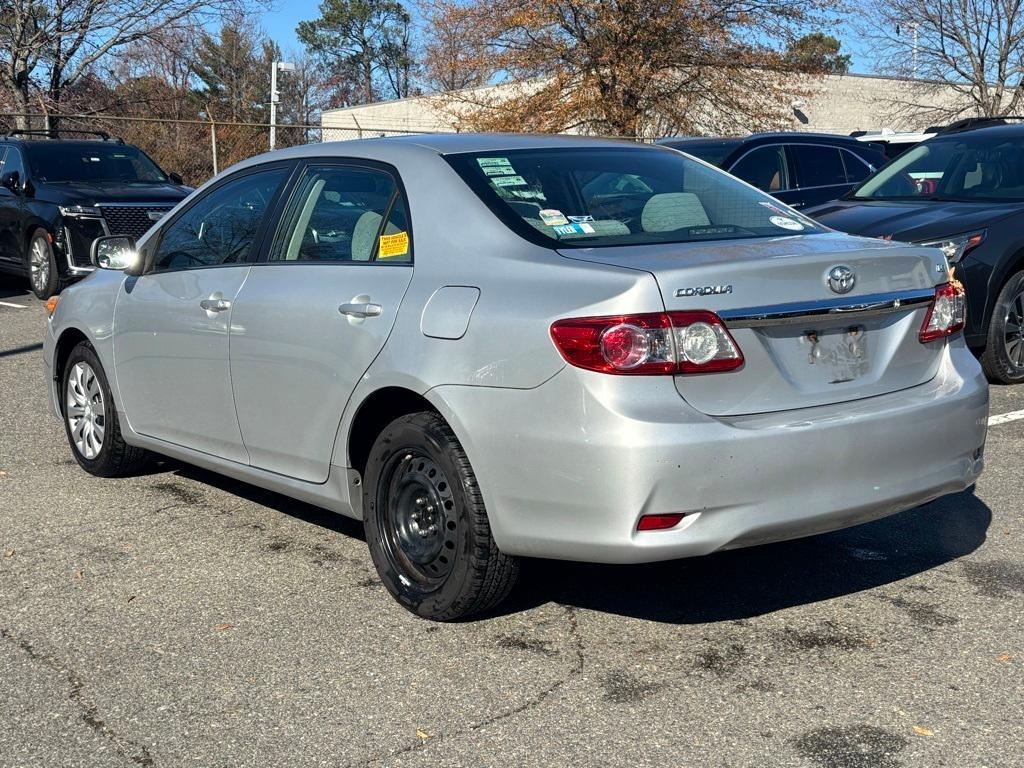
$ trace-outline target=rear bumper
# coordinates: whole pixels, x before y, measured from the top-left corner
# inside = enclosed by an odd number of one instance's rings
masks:
[[[670,377],[610,377],[567,368],[536,390],[516,390],[447,386],[431,391],[463,441],[482,487],[497,545],[510,554],[601,562],[629,563],[671,559],[825,532],[876,519],[970,487],[981,472],[988,411],[988,387],[973,357],[959,338],[947,346],[939,373],[931,382],[909,390],[843,404],[746,417],[712,418],[694,411],[679,396]],[[636,532],[641,515],[685,511],[683,522],[669,531]]]

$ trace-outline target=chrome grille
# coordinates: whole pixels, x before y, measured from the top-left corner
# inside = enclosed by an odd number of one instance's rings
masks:
[[[174,207],[170,204],[127,204],[123,205],[101,204],[99,206],[111,235],[125,235],[137,240],[157,222],[150,218],[150,213],[165,214]]]

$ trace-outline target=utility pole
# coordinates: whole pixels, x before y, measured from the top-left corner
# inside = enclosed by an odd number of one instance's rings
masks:
[[[279,94],[277,84],[278,72],[294,72],[295,68],[295,63],[279,61],[272,62],[271,82],[270,105],[270,132],[269,147],[272,152],[276,146],[276,128],[277,106],[279,99]]]

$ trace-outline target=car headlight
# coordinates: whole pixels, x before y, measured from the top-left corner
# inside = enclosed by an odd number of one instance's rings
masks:
[[[986,230],[975,231],[975,232],[952,236],[938,240],[916,243],[922,246],[940,248],[946,257],[948,264],[952,266],[960,261],[972,250],[984,241],[986,234]]]
[[[63,216],[89,216],[100,217],[101,214],[98,208],[89,206],[72,205],[74,206],[59,206],[60,211]]]

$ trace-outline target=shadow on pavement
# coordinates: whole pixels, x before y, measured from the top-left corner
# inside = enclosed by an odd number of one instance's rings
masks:
[[[37,352],[42,349],[43,345],[42,342],[9,349],[0,349],[0,358],[13,356],[35,352]]]
[[[30,294],[26,278],[8,274],[0,273],[0,300],[12,298],[28,298]]]
[[[272,509],[307,523],[313,524],[359,540],[365,540],[361,522],[313,505],[286,496],[191,465],[180,463],[172,459],[162,459],[155,469],[158,472],[171,471],[177,475],[212,486],[231,494]]]
[[[790,607],[836,598],[893,583],[970,554],[983,544],[993,516],[988,506],[976,497],[972,489],[881,520],[837,532],[786,542],[724,552],[704,557],[633,566],[604,565],[545,560],[524,560],[522,578],[510,598],[496,610],[498,615],[512,614],[550,602],[652,621],[683,624],[715,622],[748,618]],[[161,469],[201,482],[309,523],[364,541],[363,524],[330,511],[192,466],[167,460]]]

